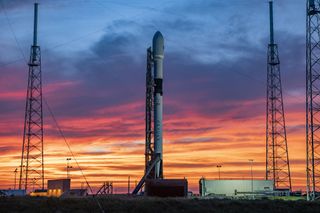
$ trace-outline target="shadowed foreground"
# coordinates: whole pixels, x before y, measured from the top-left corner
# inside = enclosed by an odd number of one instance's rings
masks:
[[[280,201],[258,200],[254,201],[244,200],[213,200],[191,199],[176,199],[172,198],[168,199],[152,198],[146,198],[140,197],[136,198],[120,197],[111,197],[107,198],[98,198],[107,213],[115,212],[148,213],[146,212],[155,213],[168,212],[172,213],[177,212],[215,212],[219,213],[244,212],[256,213],[263,212],[275,213],[280,212],[305,212],[309,212],[320,213],[320,202],[308,203],[305,201]],[[92,198],[70,199],[40,198],[33,198],[0,198],[0,212],[55,212],[53,213],[75,212],[79,213],[84,212],[101,212],[96,202]]]

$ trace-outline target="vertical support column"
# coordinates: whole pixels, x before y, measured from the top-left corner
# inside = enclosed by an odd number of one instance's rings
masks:
[[[145,125],[145,143],[146,141],[145,148],[145,174],[148,170],[148,169],[151,165],[154,158],[154,143],[152,139],[153,131],[153,107],[154,85],[154,81],[152,71],[153,59],[151,46],[147,50],[147,62],[146,83],[146,98]],[[147,176],[146,179],[153,178],[155,177],[154,167]]]

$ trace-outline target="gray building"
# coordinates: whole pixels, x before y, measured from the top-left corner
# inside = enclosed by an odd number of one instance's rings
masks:
[[[47,194],[48,196],[59,197],[65,192],[70,191],[71,179],[56,179],[54,180],[48,180],[48,192]]]
[[[15,196],[24,196],[26,195],[26,191],[24,190],[15,190],[9,189],[7,190],[0,190],[0,196],[12,196],[10,197]]]

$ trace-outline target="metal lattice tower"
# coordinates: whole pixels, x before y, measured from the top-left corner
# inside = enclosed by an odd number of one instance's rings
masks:
[[[154,152],[153,131],[153,125],[152,127],[153,121],[153,102],[154,86],[154,82],[152,72],[152,66],[153,64],[152,51],[150,46],[147,50],[147,61],[146,82],[146,116],[145,120],[146,128],[145,126],[146,131],[145,133],[146,139],[145,137],[146,142],[145,153],[145,171],[146,173],[148,169],[151,165],[154,157]],[[154,168],[152,168],[151,172],[148,174],[147,179],[154,178],[155,174]]]
[[[306,42],[307,46],[306,57],[306,136],[307,170],[307,196],[308,200],[315,200],[320,191],[320,0],[307,0],[306,29]]]
[[[269,0],[270,22],[270,43],[268,46],[268,57],[267,80],[267,93],[266,126],[266,180],[274,180],[274,189],[289,189],[291,192],[291,179],[289,162],[287,141],[285,120],[284,113],[280,68],[280,62],[278,52],[278,46],[274,42],[273,19],[273,1]]]
[[[97,192],[96,195],[109,195],[113,194],[113,182],[107,181],[109,182],[104,182],[103,184]]]
[[[25,113],[24,132],[23,139],[21,161],[20,170],[19,189],[31,190],[31,188],[44,189],[44,178],[43,143],[43,121],[42,98],[41,56],[40,48],[37,44],[38,6],[36,2],[34,8],[34,31],[33,44],[31,47],[29,66],[27,95]]]

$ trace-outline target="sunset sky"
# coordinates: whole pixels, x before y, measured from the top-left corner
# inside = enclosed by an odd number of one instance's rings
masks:
[[[146,48],[150,46],[153,35],[158,29],[165,37],[164,82],[164,174],[166,178],[187,178],[191,190],[198,193],[198,181],[201,177],[218,178],[217,164],[221,164],[221,178],[250,178],[250,164],[247,159],[253,159],[254,178],[263,179],[265,172],[265,128],[267,49],[269,33],[268,10],[268,0],[133,0],[41,0],[39,7],[39,41],[42,51],[43,89],[44,97],[52,110],[87,178],[94,188],[100,186],[103,181],[113,181],[117,192],[125,191],[127,177],[138,181],[144,172],[144,121]],[[2,0],[0,19],[0,178],[0,188],[13,187],[14,171],[20,164],[28,68],[24,59],[29,57],[33,28],[33,0]],[[305,0],[275,0],[275,37],[279,46],[282,80],[293,188],[305,190]],[[44,107],[45,179],[66,178],[66,160],[71,154],[59,133],[46,105]],[[84,180],[73,159],[71,174],[73,187],[79,187]]]

